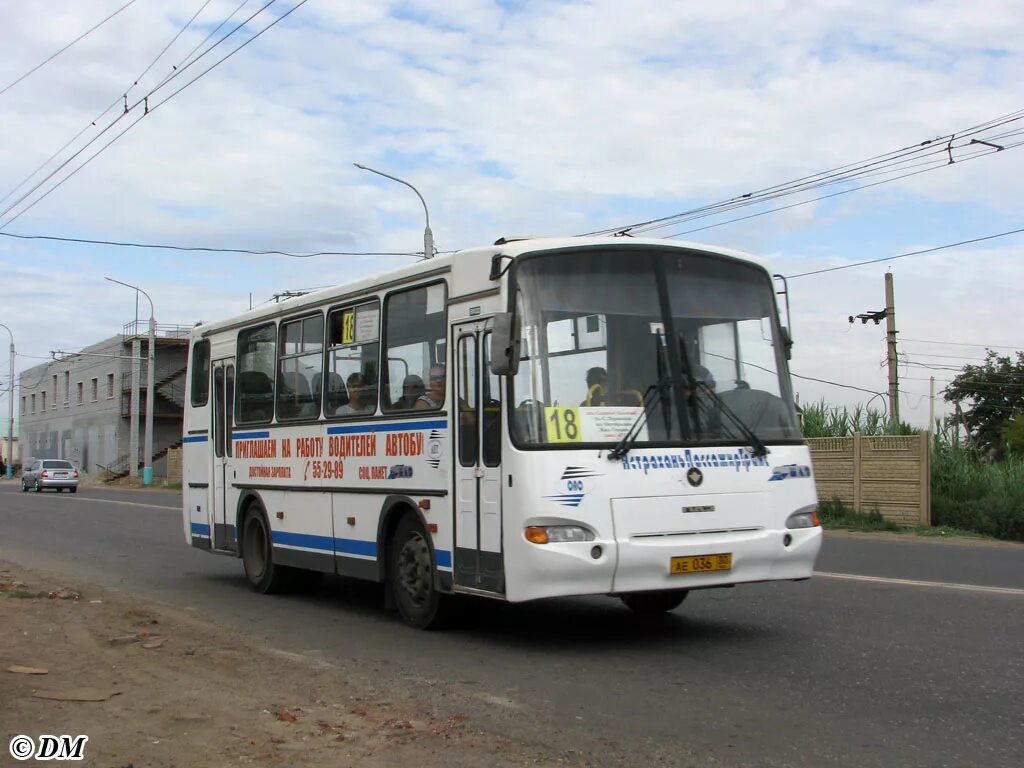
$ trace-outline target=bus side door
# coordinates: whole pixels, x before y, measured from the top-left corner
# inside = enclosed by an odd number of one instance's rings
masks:
[[[500,379],[490,372],[490,334],[480,322],[454,327],[454,366],[455,398],[451,401],[453,429],[456,435],[454,460],[456,518],[455,531],[454,578],[457,586],[501,594],[505,591],[502,536],[501,425]]]
[[[212,477],[213,497],[213,517],[212,545],[213,549],[225,551],[236,551],[233,509],[229,515],[228,506],[229,489],[232,455],[233,457],[232,432],[234,401],[234,367],[232,359],[213,362],[213,392],[214,406],[212,410],[213,426]]]

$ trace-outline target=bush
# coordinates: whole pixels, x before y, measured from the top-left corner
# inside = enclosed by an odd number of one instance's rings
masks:
[[[943,525],[969,530],[999,538],[1024,541],[1024,459],[1011,458],[998,462],[986,462],[971,448],[937,444],[932,451],[931,484],[933,525]]]

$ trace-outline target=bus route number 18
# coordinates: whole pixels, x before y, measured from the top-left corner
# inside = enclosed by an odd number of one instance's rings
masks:
[[[582,442],[582,431],[579,416],[579,407],[562,407],[554,406],[545,408],[545,418],[547,429],[547,439],[549,443],[575,443]]]

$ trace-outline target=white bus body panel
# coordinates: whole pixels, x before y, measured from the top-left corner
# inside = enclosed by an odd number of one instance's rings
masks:
[[[506,472],[513,472],[512,488],[506,488],[505,536],[507,597],[510,601],[579,594],[609,594],[719,586],[748,582],[810,578],[821,543],[821,528],[786,530],[786,520],[790,514],[817,502],[807,446],[773,446],[767,459],[755,459],[742,448],[633,449],[623,461],[613,461],[595,451],[510,451],[506,456]],[[595,533],[595,541],[535,545],[524,538],[525,526],[559,524],[584,526]],[[731,553],[732,570],[680,575],[670,574],[671,557]],[[692,485],[687,476],[694,468],[700,472],[699,485]],[[787,534],[792,538],[788,547],[783,542]]]

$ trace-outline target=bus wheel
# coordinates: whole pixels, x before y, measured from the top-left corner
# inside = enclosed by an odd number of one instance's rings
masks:
[[[622,595],[620,599],[627,607],[637,615],[650,616],[661,614],[671,611],[680,606],[689,594],[688,590],[676,590],[674,591],[667,591],[640,593]]]
[[[253,508],[246,517],[243,527],[242,546],[242,556],[245,573],[249,581],[256,591],[266,594],[282,591],[285,587],[288,579],[288,569],[273,563],[270,532],[264,517],[258,508]]]
[[[450,613],[451,596],[438,592],[434,583],[435,572],[431,550],[425,533],[418,519],[413,514],[406,514],[399,522],[388,548],[388,569],[389,585],[403,621],[411,627],[423,629],[435,629],[444,624]]]

